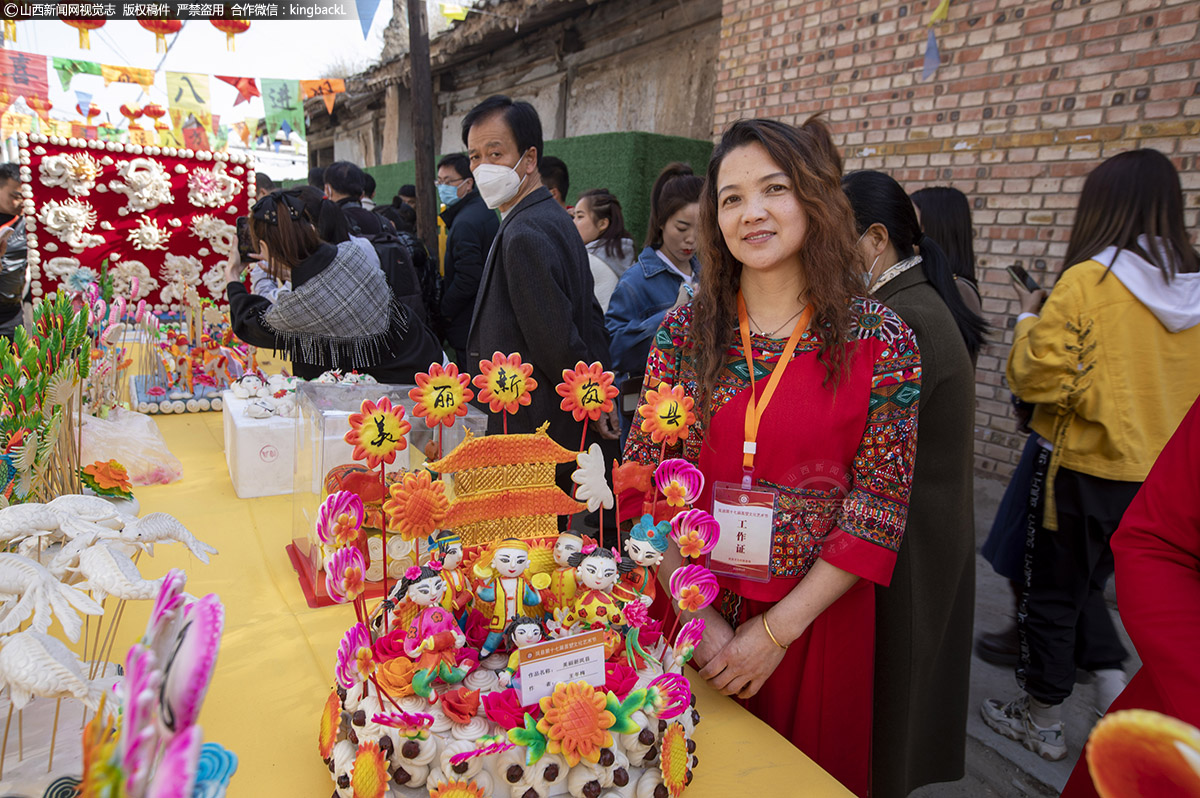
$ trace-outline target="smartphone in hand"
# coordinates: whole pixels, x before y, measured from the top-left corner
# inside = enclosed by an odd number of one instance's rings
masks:
[[[237,236],[238,252],[241,263],[248,264],[255,262],[251,239],[248,226],[248,217],[244,216],[239,216],[236,220],[236,230]]]
[[[1042,290],[1041,286],[1035,281],[1021,265],[1014,264],[1006,267],[1006,270],[1012,279],[1027,292],[1032,293]]]

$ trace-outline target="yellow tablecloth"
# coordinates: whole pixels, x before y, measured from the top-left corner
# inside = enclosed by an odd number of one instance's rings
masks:
[[[228,794],[232,798],[276,796],[323,798],[332,792],[332,783],[317,751],[318,716],[332,683],[336,645],[354,617],[349,607],[308,608],[283,548],[291,539],[292,506],[290,496],[240,500],[234,494],[223,457],[221,413],[204,413],[157,418],[170,449],[184,464],[184,480],[171,485],[137,489],[143,512],[163,511],[175,515],[200,538],[221,550],[210,565],[204,566],[177,544],[156,548],[154,560],[141,559],[146,577],[155,577],[175,566],[188,570],[188,591],[194,595],[217,592],[226,606],[225,630],[218,665],[200,721],[206,739],[221,743],[239,756],[239,767]],[[688,798],[759,794],[842,798],[850,793],[765,724],[696,679],[694,685],[703,719],[696,733],[699,767]],[[122,653],[144,628],[149,602],[128,606],[112,658],[123,659]]]

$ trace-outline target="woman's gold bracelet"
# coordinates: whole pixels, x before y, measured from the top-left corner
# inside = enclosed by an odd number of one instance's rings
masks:
[[[768,624],[765,611],[761,616],[764,629],[774,644],[780,648],[786,650],[788,646],[781,644],[773,634]]]

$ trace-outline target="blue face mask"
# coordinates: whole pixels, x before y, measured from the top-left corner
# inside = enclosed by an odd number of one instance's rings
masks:
[[[460,199],[457,194],[457,187],[446,184],[437,185],[438,196],[441,203],[448,207],[452,206]]]

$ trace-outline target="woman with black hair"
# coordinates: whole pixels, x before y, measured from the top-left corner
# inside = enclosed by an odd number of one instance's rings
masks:
[[[1021,658],[1017,673],[1022,692],[1013,700],[986,699],[981,709],[987,725],[1051,761],[1067,757],[1061,703],[1073,693],[1077,670],[1091,671],[1096,691],[1094,708],[1101,714],[1125,685],[1123,663],[1128,655],[1115,630],[1104,599],[1104,588],[1115,567],[1109,541],[1152,465],[1200,392],[1200,264],[1186,228],[1180,178],[1169,158],[1152,149],[1141,149],[1118,154],[1098,166],[1085,180],[1064,260],[1064,270],[1050,294],[1019,290],[1021,312],[1016,321],[1006,374],[1009,386],[1020,399],[1035,404],[1030,428],[1052,445],[1040,504],[1044,513],[1026,537],[1023,586],[1018,624]]]
[[[281,351],[291,359],[295,375],[309,380],[330,369],[357,370],[371,375],[383,383],[411,383],[417,373],[443,358],[429,330],[393,297],[372,247],[352,238],[336,244],[323,239],[308,211],[301,190],[277,191],[255,203],[248,220],[251,241],[270,276],[280,283],[291,280],[292,291],[279,291],[273,303],[264,297],[250,294],[240,279],[242,265],[235,251],[225,264],[231,323],[234,334],[244,342]]]
[[[918,190],[911,195],[911,199],[917,210],[919,222],[926,236],[936,242],[945,254],[958,291],[967,307],[977,315],[982,314],[980,293],[976,276],[976,260],[973,245],[973,225],[969,201],[960,190],[946,186],[936,186]],[[978,357],[978,348],[972,350],[972,362]]]
[[[872,796],[904,796],[924,784],[961,779],[964,772],[974,600],[973,444],[975,394],[974,373],[965,340],[981,341],[983,322],[966,308],[953,284],[944,253],[922,233],[909,197],[896,181],[882,172],[864,171],[847,174],[841,182],[854,212],[867,292],[893,310],[914,331],[921,356],[921,388],[916,456],[906,529],[890,587],[876,587],[877,615]]]
[[[607,312],[611,298],[620,277],[632,265],[634,257],[634,242],[626,229],[620,202],[608,189],[600,188],[586,191],[580,195],[572,211],[576,227],[588,251],[590,267],[594,282],[594,292],[602,310]]]

